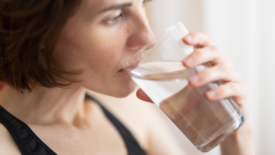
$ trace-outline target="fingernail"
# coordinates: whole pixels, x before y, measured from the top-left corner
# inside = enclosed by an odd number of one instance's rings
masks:
[[[191,82],[194,83],[198,83],[199,81],[200,80],[198,76],[194,76],[190,78]]]
[[[210,91],[208,92],[207,93],[208,97],[211,98],[215,97],[216,93],[215,91]]]
[[[192,58],[188,58],[183,61],[188,65],[191,66],[193,62],[193,59]]]
[[[191,37],[193,36],[188,35],[184,38],[189,42],[191,42],[193,38]]]

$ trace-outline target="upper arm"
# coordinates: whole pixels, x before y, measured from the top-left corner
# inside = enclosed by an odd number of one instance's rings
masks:
[[[7,155],[19,155],[21,154],[20,151],[12,137],[6,128],[0,123],[0,154]]]

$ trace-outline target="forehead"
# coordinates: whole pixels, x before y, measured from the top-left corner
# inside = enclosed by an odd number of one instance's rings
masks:
[[[140,1],[138,0],[82,0],[82,6],[88,9],[99,10],[104,8],[109,7],[113,5],[121,4],[126,3],[133,3],[137,1]]]
[[[142,2],[145,0],[81,0],[80,6],[77,7],[72,19],[78,19],[76,20],[83,19],[85,20],[83,21],[92,21],[92,19],[96,19],[98,17],[102,17],[98,15],[104,15],[101,13],[107,12],[109,11],[103,11],[108,9],[109,8],[122,5],[123,4],[131,3],[132,4],[131,7],[127,7],[130,8],[135,8],[138,6],[142,6]]]
[[[112,6],[121,4],[126,3],[133,3],[133,4],[139,1],[144,1],[142,0],[81,0],[81,2],[80,6],[78,6],[74,15],[76,16],[80,16],[85,17],[83,16],[88,16],[88,18],[92,18],[93,17],[99,13],[103,10],[107,8]]]

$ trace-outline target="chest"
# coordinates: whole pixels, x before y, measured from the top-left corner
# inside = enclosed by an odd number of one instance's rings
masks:
[[[102,111],[97,109],[89,115],[87,115],[83,121],[76,122],[73,126],[68,124],[61,123],[57,123],[54,125],[38,125],[28,124],[32,131],[52,150],[59,155],[74,155],[78,154],[85,155],[124,155],[128,154],[125,143],[121,135],[118,130],[119,130],[102,112]],[[138,140],[138,143],[145,144],[146,138],[146,134],[138,127],[140,126],[137,120],[132,118],[127,121],[124,120],[123,123],[130,131],[134,133],[134,139]],[[17,150],[11,154],[20,154],[20,152],[13,140],[11,136],[8,137],[12,142],[8,144],[14,149],[6,149],[11,150]]]
[[[80,154],[83,155],[92,155],[90,154],[99,155],[108,155],[112,154],[125,155],[127,154],[127,150],[124,142],[120,134],[114,126],[107,121],[105,122],[101,122],[100,125],[96,125],[93,127],[82,129],[63,129],[67,127],[59,127],[61,126],[53,127],[37,127],[33,126],[32,128],[33,130],[41,140],[57,154],[72,155]]]

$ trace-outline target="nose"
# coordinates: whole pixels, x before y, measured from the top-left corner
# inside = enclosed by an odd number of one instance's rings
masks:
[[[154,47],[156,43],[156,39],[154,34],[150,27],[147,17],[146,16],[144,17],[140,17],[139,20],[137,20],[130,25],[132,25],[130,30],[129,30],[131,33],[127,41],[127,48],[131,51],[138,51],[146,46],[146,49],[150,49]]]

